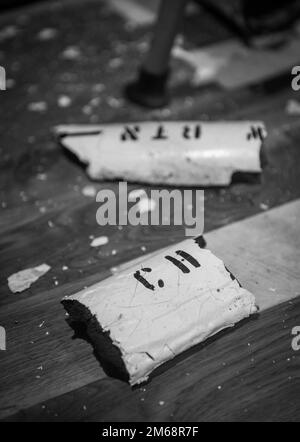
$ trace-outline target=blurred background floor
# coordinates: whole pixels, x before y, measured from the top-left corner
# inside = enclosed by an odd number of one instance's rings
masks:
[[[96,225],[96,203],[82,194],[82,189],[90,183],[81,167],[65,155],[50,133],[55,125],[73,123],[79,124],[126,121],[194,119],[206,121],[246,119],[265,121],[269,134],[265,147],[268,163],[264,170],[261,182],[236,182],[228,189],[206,189],[206,232],[270,209],[300,197],[300,119],[296,112],[290,112],[291,101],[299,101],[299,94],[291,89],[291,66],[284,68],[260,82],[228,90],[215,83],[195,87],[193,67],[180,59],[173,59],[173,73],[171,82],[172,102],[169,107],[159,111],[146,111],[125,102],[122,95],[123,85],[134,77],[147,47],[151,29],[149,23],[139,26],[107,2],[98,0],[67,1],[40,3],[0,15],[0,65],[5,67],[7,74],[7,91],[0,93],[0,270],[0,306],[13,309],[8,323],[4,308],[0,316],[0,324],[5,324],[10,331],[19,327],[12,319],[15,311],[28,308],[28,317],[35,315],[32,300],[43,295],[47,297],[49,311],[57,312],[56,308],[62,296],[92,283],[106,276],[111,268],[141,255],[143,250],[151,251],[184,238],[184,230],[176,227],[165,230],[150,227],[115,229],[103,229]],[[14,362],[18,375],[12,370],[4,376],[8,390],[2,390],[2,417],[13,414],[28,406],[53,397],[51,389],[55,384],[55,376],[45,380],[45,398],[37,394],[38,386],[33,386],[32,400],[27,401],[32,391],[31,385],[21,393],[23,379],[42,362],[67,366],[70,361],[61,354],[49,361],[47,355],[33,353],[25,348]],[[181,34],[184,48],[188,50],[234,39],[234,35],[207,13],[194,11],[187,14]],[[25,293],[14,298],[7,287],[7,277],[16,271],[46,262],[52,267],[52,272]],[[100,251],[90,248],[90,236],[108,235],[110,239],[109,245]],[[108,188],[117,189],[117,183],[94,183],[95,189]],[[40,330],[36,324],[28,341],[35,341]],[[140,2],[149,18],[153,12],[146,1]],[[69,346],[69,336],[59,335],[58,340],[64,346]],[[67,273],[61,270],[66,264],[69,269]],[[62,384],[60,394],[66,393]],[[80,363],[73,355],[73,363]],[[86,378],[94,382],[94,375]],[[25,364],[27,372],[22,379]]]

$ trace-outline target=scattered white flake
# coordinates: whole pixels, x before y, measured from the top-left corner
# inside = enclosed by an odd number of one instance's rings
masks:
[[[113,97],[108,97],[107,100],[108,105],[112,108],[117,109],[121,108],[123,106],[124,102],[122,99],[118,99]]]
[[[40,366],[36,368],[38,369],[36,370],[43,371],[43,366]]]
[[[44,405],[43,404],[41,408],[44,410],[46,409],[46,406]]]
[[[85,404],[83,407],[84,412],[85,411],[87,411],[87,408]]]
[[[46,264],[43,265],[33,268],[21,271],[13,275],[8,278],[8,285],[10,289],[14,293],[20,293],[28,289],[34,283],[48,272],[52,268]]]
[[[101,104],[101,99],[100,97],[96,97],[92,99],[91,100],[89,104],[91,107],[95,107],[99,106],[100,102]]]
[[[58,287],[59,283],[56,279],[54,283],[56,287],[57,285]]]
[[[92,107],[89,105],[87,105],[82,108],[82,112],[86,115],[91,115],[93,111]]]
[[[62,271],[66,271],[70,269],[69,268],[68,266],[63,266],[62,269]]]
[[[116,256],[117,255],[117,251],[115,250],[112,251],[112,256]]]
[[[50,334],[48,331],[44,334],[47,336],[51,335]]]
[[[67,60],[76,60],[80,58],[81,56],[81,52],[79,48],[75,46],[70,46],[64,50],[61,57]]]
[[[95,84],[92,89],[93,89],[94,92],[98,93],[102,93],[105,89],[105,85],[103,84]]]
[[[165,402],[164,401],[160,401],[159,404],[160,406],[164,406],[165,404]]]
[[[41,41],[47,41],[55,39],[58,33],[58,32],[56,29],[52,28],[46,28],[42,30],[37,34],[37,39]]]
[[[137,206],[141,215],[149,212],[153,212],[156,208],[156,203],[154,200],[146,198],[143,199],[138,202],[140,203],[137,203]]]
[[[146,252],[146,250],[147,250],[145,246],[142,246],[141,249],[141,251]]]
[[[59,97],[57,102],[59,107],[63,108],[67,108],[67,107],[71,106],[72,102],[71,98],[65,95],[63,95]]]
[[[92,247],[97,248],[95,247],[100,247],[108,244],[109,242],[109,238],[105,236],[101,236],[101,237],[96,238],[92,241],[91,246]]]
[[[286,111],[288,115],[295,116],[300,116],[300,102],[292,99],[293,100],[289,100],[286,107]]]
[[[96,197],[97,193],[97,189],[93,186],[85,186],[82,190],[82,194],[87,197],[94,198]]]
[[[14,38],[19,32],[19,30],[16,26],[10,25],[12,26],[7,26],[0,31],[0,42],[2,42],[8,39]]]
[[[113,69],[117,69],[120,68],[123,64],[123,60],[120,58],[114,58],[116,59],[112,59],[109,63],[109,68]]]
[[[52,221],[48,221],[48,224],[49,228],[54,228],[54,223]]]
[[[113,274],[114,274],[118,273],[119,269],[116,267],[114,267],[110,269]]]
[[[15,87],[14,86],[16,85],[16,83],[14,79],[7,79],[6,82],[6,87],[7,89],[11,89]]]
[[[7,203],[5,202],[1,202],[1,206],[3,209],[7,208]]]
[[[36,379],[40,379],[42,377],[38,375],[37,377],[36,375]]]
[[[39,324],[39,328],[42,328],[44,326],[45,322],[46,321],[41,321],[43,322]]]
[[[47,179],[47,174],[45,173],[40,173],[37,175],[37,179],[41,181],[46,181]]]
[[[222,386],[218,386],[218,389],[219,391],[222,390]]]
[[[270,207],[266,204],[262,203],[260,205],[261,210],[265,211],[269,210]]]
[[[276,289],[274,288],[269,288],[269,291],[274,292],[276,292]]]
[[[40,213],[45,214],[47,211],[46,207],[43,207],[43,206],[39,208]]]
[[[145,400],[145,398],[141,398],[141,402],[144,402]]]
[[[28,110],[32,112],[43,112],[47,111],[48,107],[47,103],[45,102],[33,102],[28,105]]]

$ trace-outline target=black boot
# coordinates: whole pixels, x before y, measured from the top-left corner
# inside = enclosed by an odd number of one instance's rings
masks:
[[[169,76],[169,72],[161,75],[157,75],[149,73],[142,69],[139,74],[138,79],[134,82],[127,85],[124,92],[126,98],[132,102],[141,106],[146,107],[151,109],[155,109],[165,107],[169,102],[169,96],[167,92],[167,83]]]

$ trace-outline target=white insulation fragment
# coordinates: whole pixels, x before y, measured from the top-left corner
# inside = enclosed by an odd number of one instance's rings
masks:
[[[193,122],[170,122],[162,123],[152,122],[126,125],[116,124],[95,126],[59,126],[55,130],[63,146],[76,155],[80,161],[87,165],[87,173],[91,179],[100,180],[122,180],[135,183],[162,184],[173,186],[211,186],[226,186],[231,184],[234,172],[258,173],[262,172],[260,157],[261,149],[266,133],[264,123],[258,122],[203,123],[195,121]]]
[[[108,244],[109,242],[109,238],[105,236],[100,236],[102,237],[95,238],[91,243],[91,247],[95,248],[103,246]]]
[[[12,275],[8,279],[8,285],[12,293],[20,293],[30,288],[33,283],[34,283],[47,273],[51,268],[51,267],[46,264],[43,264],[37,267],[24,270]]]
[[[147,380],[152,372],[158,367],[188,349],[204,341],[222,330],[233,326],[242,320],[257,312],[255,297],[245,289],[241,288],[237,280],[233,279],[221,260],[214,256],[209,250],[203,249],[193,240],[188,240],[151,256],[141,265],[137,264],[120,272],[108,279],[63,300],[63,304],[72,317],[72,304],[79,305],[94,317],[103,331],[108,333],[112,342],[119,350],[128,374],[131,385],[139,384]]]

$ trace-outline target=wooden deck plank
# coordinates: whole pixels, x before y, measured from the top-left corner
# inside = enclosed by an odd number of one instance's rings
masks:
[[[298,299],[276,307],[261,314],[258,318],[246,322],[237,329],[224,333],[216,339],[211,341],[205,347],[201,346],[172,363],[168,370],[156,377],[146,386],[133,390],[123,382],[107,378],[93,383],[49,401],[40,403],[9,418],[10,421],[47,421],[144,422],[176,422],[269,421],[298,421],[300,411],[300,388],[299,380],[300,354],[293,351],[291,345],[291,329],[299,323],[300,311],[300,297]]]
[[[70,391],[106,377],[95,359],[90,346],[79,340],[71,340],[72,333],[66,324],[64,314],[59,302],[63,295],[73,293],[79,289],[76,283],[45,291],[37,295],[3,307],[0,313],[0,324],[6,328],[8,336],[7,352],[0,352],[0,369],[4,374],[0,400],[1,418],[19,410],[52,398],[65,392]],[[231,227],[226,227],[209,234],[209,243],[215,251],[216,247],[224,260],[242,281],[258,298],[259,305],[262,294],[267,292],[268,296],[263,297],[263,308],[296,297],[299,289],[299,248],[296,243],[299,239],[299,223],[295,223],[295,218],[299,215],[300,203],[297,201],[239,223]],[[95,275],[85,285],[91,285],[96,280]],[[274,288],[277,292],[269,291]],[[37,369],[42,366],[42,370]]]

